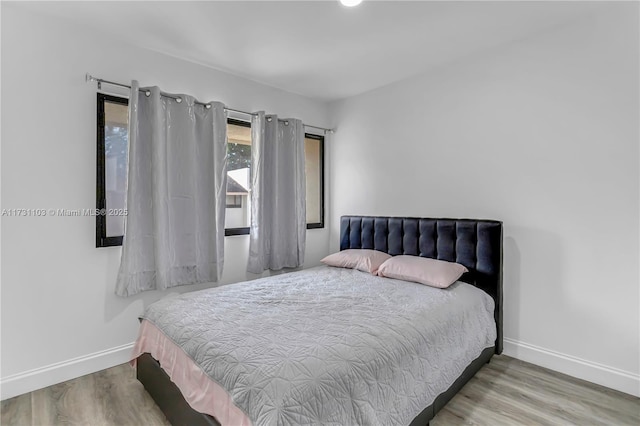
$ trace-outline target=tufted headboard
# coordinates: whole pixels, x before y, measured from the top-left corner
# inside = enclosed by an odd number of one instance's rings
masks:
[[[385,252],[391,255],[413,255],[460,263],[470,271],[462,276],[460,280],[471,284],[487,292],[495,300],[495,310],[494,314],[497,328],[497,336],[495,350],[498,355],[502,352],[502,222],[490,220],[387,217],[359,216],[342,216],[340,226],[340,250],[351,249],[373,249]]]

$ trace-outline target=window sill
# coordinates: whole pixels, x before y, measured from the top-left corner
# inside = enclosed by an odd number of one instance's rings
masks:
[[[242,228],[229,228],[225,229],[225,236],[248,235],[250,234],[250,228],[248,227],[244,227]]]
[[[97,241],[96,247],[100,248],[105,247],[122,246],[122,242],[123,236],[117,237],[111,237],[103,238]],[[244,228],[231,228],[225,229],[225,237],[230,236],[250,235],[250,230],[249,226]],[[307,224],[307,230],[312,229],[324,229],[324,223],[313,223],[311,224]]]
[[[245,227],[243,228],[229,228],[225,229],[225,236],[229,236],[248,235],[250,234],[250,227]],[[307,230],[312,229],[320,229],[324,228],[324,223],[311,223],[306,225]]]

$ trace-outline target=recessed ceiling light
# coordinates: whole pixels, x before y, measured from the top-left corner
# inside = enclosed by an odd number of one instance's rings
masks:
[[[340,0],[341,4],[348,7],[353,7],[358,5],[363,1],[361,0]]]

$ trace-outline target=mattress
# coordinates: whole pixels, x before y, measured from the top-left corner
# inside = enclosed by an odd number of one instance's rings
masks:
[[[288,424],[359,425],[408,424],[454,382],[483,349],[493,346],[496,336],[493,299],[481,290],[459,281],[445,290],[414,283],[379,277],[353,270],[325,266],[171,297],[150,305],[143,314],[143,325],[133,356],[147,352],[157,359],[194,409],[214,416],[222,424],[284,425]]]

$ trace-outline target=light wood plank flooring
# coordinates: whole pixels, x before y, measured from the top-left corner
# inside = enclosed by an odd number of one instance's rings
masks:
[[[431,426],[466,425],[579,425],[640,426],[640,399],[504,356],[497,356],[477,374],[431,422]],[[166,419],[142,386],[135,378],[135,372],[128,364],[118,366],[1,402],[1,424],[5,426],[14,425],[80,425],[84,426],[103,425],[123,426],[128,425],[168,425]]]

